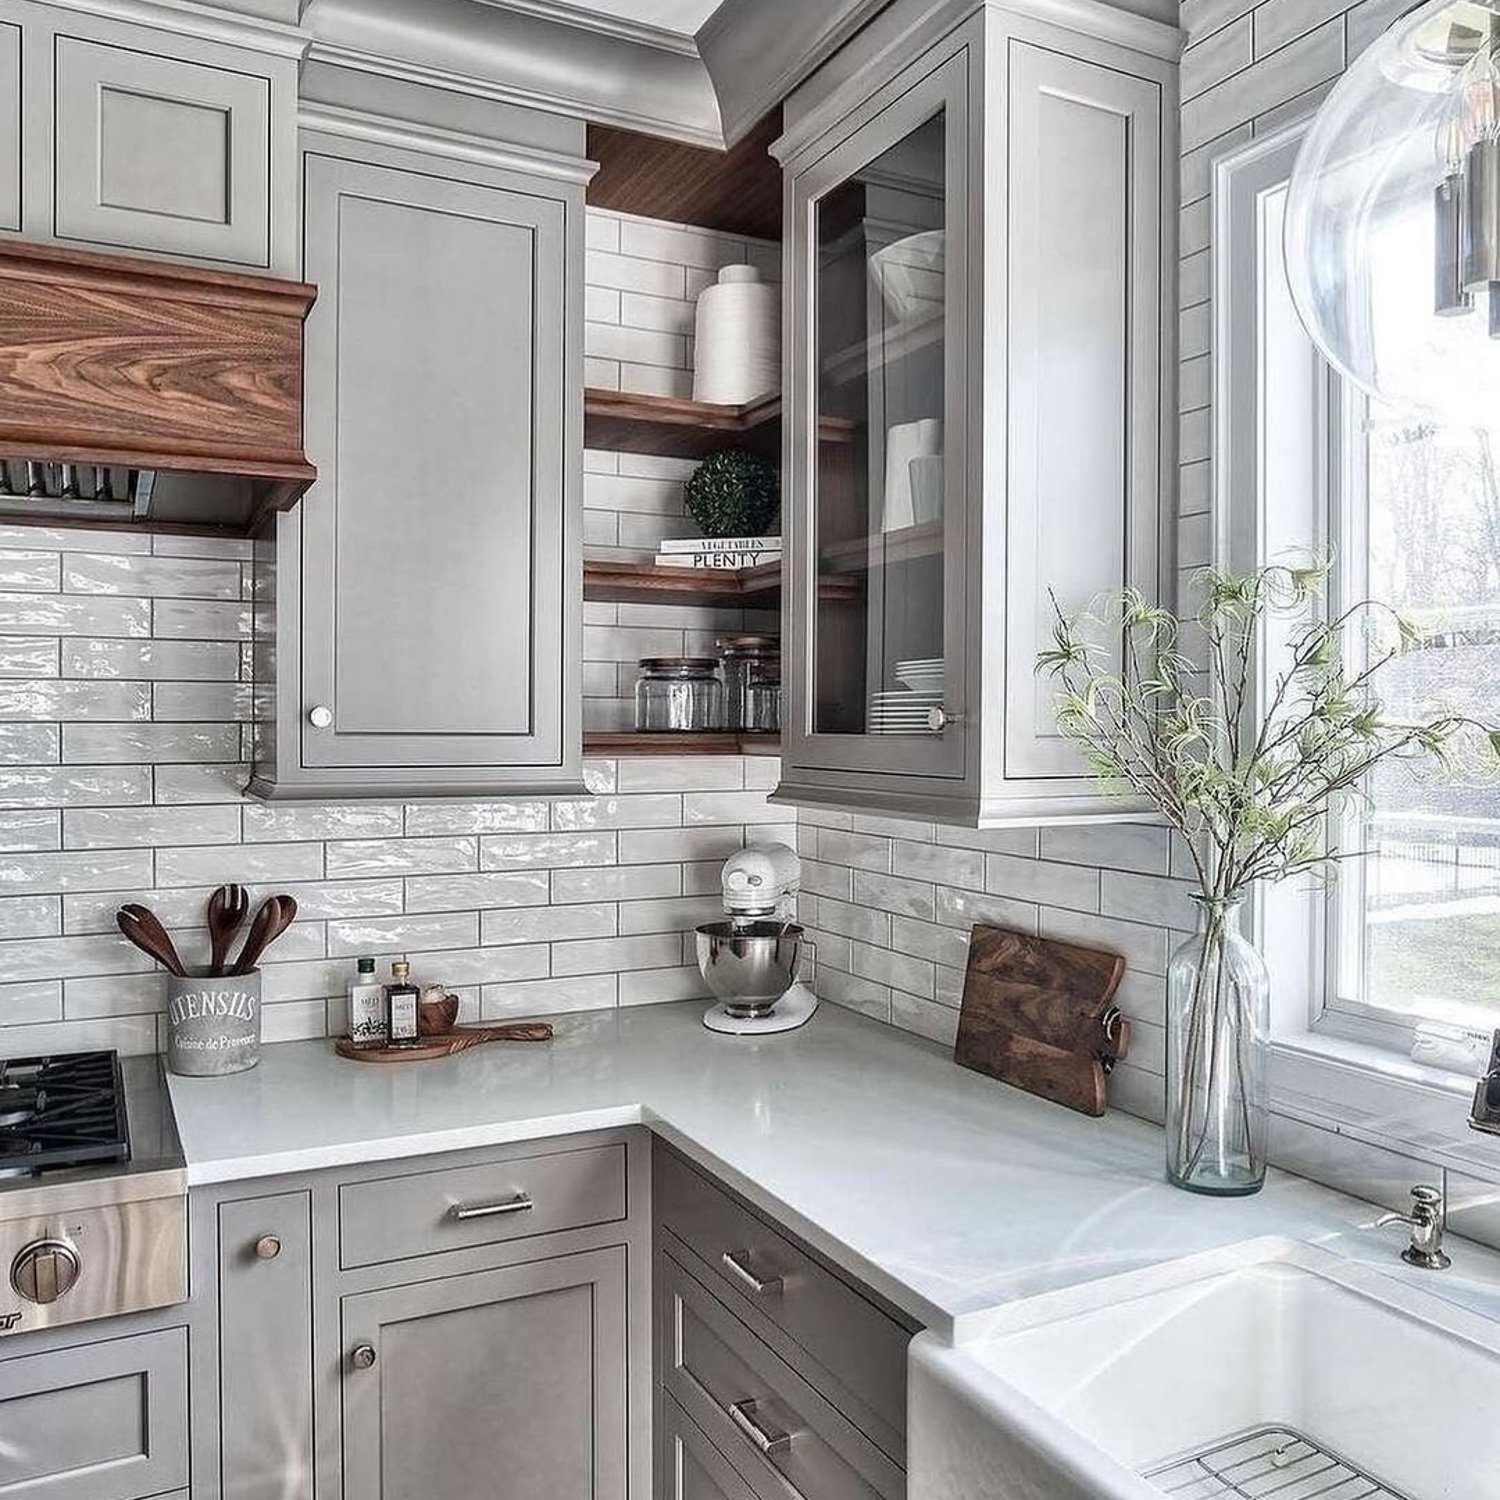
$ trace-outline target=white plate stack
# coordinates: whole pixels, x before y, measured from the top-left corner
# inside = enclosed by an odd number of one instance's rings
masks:
[[[897,662],[893,671],[894,677],[902,687],[918,694],[941,695],[945,684],[945,660],[941,657]]]

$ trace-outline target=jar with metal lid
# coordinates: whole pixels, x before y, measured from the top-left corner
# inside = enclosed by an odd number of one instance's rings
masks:
[[[635,722],[637,731],[703,732],[717,729],[723,726],[724,690],[717,675],[718,662],[712,658],[689,657],[640,659],[635,691]]]
[[[724,689],[725,728],[750,730],[756,727],[749,719],[750,684],[753,677],[773,668],[779,685],[780,641],[774,636],[744,634],[721,638],[717,644]]]

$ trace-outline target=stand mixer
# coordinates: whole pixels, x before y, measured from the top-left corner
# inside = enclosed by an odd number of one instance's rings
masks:
[[[817,1008],[817,998],[796,980],[800,964],[803,929],[792,921],[793,904],[800,887],[801,863],[795,851],[783,844],[750,845],[728,858],[721,872],[721,888],[726,921],[703,924],[696,929],[698,965],[718,1003],[704,1014],[705,1027],[730,1034],[766,1034],[793,1030],[807,1022]]]

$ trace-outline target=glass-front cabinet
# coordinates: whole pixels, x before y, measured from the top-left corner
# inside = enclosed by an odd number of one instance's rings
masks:
[[[1170,223],[1161,185],[1168,122],[1175,117],[1175,68],[1167,61],[979,5],[934,43],[929,7],[910,4],[917,21],[910,42],[891,41],[906,0],[898,0],[890,28],[871,38],[868,66],[852,41],[831,86],[789,100],[786,131],[788,348],[785,461],[787,719],[780,800],[977,824],[1130,814],[1134,806],[1104,799],[1053,727],[1050,691],[1032,669],[1048,633],[1052,594],[1068,609],[1130,582],[1157,596],[1166,466],[1172,449],[1168,392]]]

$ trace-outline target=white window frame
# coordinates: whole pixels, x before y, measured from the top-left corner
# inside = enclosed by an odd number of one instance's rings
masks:
[[[1269,314],[1262,276],[1263,200],[1286,182],[1308,119],[1260,137],[1214,162],[1211,242],[1214,388],[1211,558],[1218,565],[1246,571],[1297,543],[1327,548],[1335,512],[1355,492],[1349,465],[1363,462],[1343,384],[1308,346],[1309,366],[1299,388],[1312,392],[1307,426],[1294,450],[1302,478],[1286,484],[1286,452],[1267,452],[1267,407],[1285,388],[1268,393],[1262,375]],[[1411,1062],[1412,1025],[1389,1012],[1366,1015],[1325,1003],[1336,988],[1330,903],[1322,893],[1290,881],[1258,892],[1250,926],[1272,972],[1272,1092],[1274,1112],[1391,1149],[1420,1153],[1489,1178],[1500,1177],[1500,1143],[1465,1128],[1474,1077]],[[1288,491],[1300,490],[1289,510]]]

